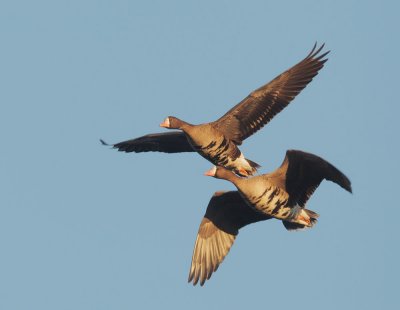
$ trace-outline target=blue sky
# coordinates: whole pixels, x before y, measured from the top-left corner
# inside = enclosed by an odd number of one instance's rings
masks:
[[[398,39],[400,5],[395,1],[213,1],[5,1],[0,3],[0,136],[1,140],[0,269],[0,309],[157,309],[161,308],[188,309],[239,309],[243,307],[281,309],[393,309],[398,306],[399,248],[397,192],[399,169],[399,107],[395,93],[398,86],[400,43]],[[342,170],[352,181],[354,194],[350,195],[334,184],[324,181],[307,205],[321,215],[319,222],[312,230],[288,233],[277,220],[257,223],[242,230],[226,260],[204,287],[194,287],[186,282],[197,229],[211,195],[216,191],[234,189],[231,184],[201,175],[212,165],[196,154],[123,154],[101,146],[98,139],[115,142],[162,130],[157,125],[168,115],[174,115],[193,123],[215,120],[254,89],[267,82],[306,56],[315,41],[324,42],[331,53],[325,67],[309,86],[265,128],[244,142],[242,149],[247,157],[261,164],[263,173],[274,170],[281,162],[287,149],[299,149],[320,155]]]

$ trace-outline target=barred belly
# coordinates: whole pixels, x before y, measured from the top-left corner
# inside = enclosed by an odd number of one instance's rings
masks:
[[[297,215],[292,213],[293,209],[287,205],[289,196],[285,191],[279,188],[273,186],[269,186],[260,196],[253,196],[248,199],[252,206],[264,213],[274,217],[278,219],[284,219],[289,220],[295,217]]]
[[[234,143],[224,137],[223,137],[215,141],[211,141],[208,145],[204,146],[199,146],[192,144],[195,150],[202,156],[210,161],[214,164],[219,166],[223,166],[229,169],[235,169],[237,165],[237,161],[244,157]]]

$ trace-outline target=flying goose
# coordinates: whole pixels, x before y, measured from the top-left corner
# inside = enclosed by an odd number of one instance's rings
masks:
[[[235,174],[223,167],[215,166],[205,173],[206,175],[232,182],[237,188],[242,196],[250,206],[266,214],[275,218],[287,221],[296,226],[298,225],[312,227],[318,216],[315,212],[305,209],[306,203],[319,185],[324,179],[334,182],[351,193],[351,182],[345,175],[327,161],[313,154],[295,150],[288,150],[281,166],[273,172],[248,178],[239,177]]]
[[[314,78],[327,60],[326,56],[329,51],[319,55],[324,46],[324,44],[316,50],[316,43],[310,53],[301,61],[291,68],[281,74],[267,84],[254,91],[220,118],[213,122],[196,125],[190,124],[176,117],[169,116],[159,126],[171,129],[181,130],[168,133],[155,133],[111,145],[120,151],[127,152],[142,152],[155,151],[168,153],[189,152],[197,152],[215,165],[222,166],[241,176],[253,175],[260,166],[256,163],[244,157],[237,145],[242,145],[242,141],[256,132],[269,122],[272,118],[289,104]],[[104,140],[100,140],[104,145],[108,145]]]
[[[238,233],[239,229],[249,224],[273,218],[280,219],[287,230],[297,230],[311,227],[316,223],[318,214],[305,208],[306,203],[323,179],[335,182],[346,190],[352,192],[350,180],[342,173],[332,165],[318,156],[300,151],[288,150],[281,166],[271,173],[249,178],[241,178],[223,167],[214,167],[205,174],[217,178],[229,180],[237,187],[238,191],[222,192],[216,192],[210,201],[203,219],[200,225],[194,248],[188,281],[196,285],[200,280],[200,285],[204,284],[217,269],[229,251]]]

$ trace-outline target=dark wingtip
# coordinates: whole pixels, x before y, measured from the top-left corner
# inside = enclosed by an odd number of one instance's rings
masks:
[[[103,139],[99,139],[102,145],[108,146],[112,146],[110,144],[106,143]]]
[[[317,41],[316,41],[312,49],[309,53],[306,58],[310,57],[314,52],[317,45]]]
[[[338,183],[340,186],[350,193],[354,193],[352,191],[351,181],[343,174],[342,175],[342,180],[339,182]]]
[[[306,58],[315,58],[322,50],[325,46],[325,43],[324,43],[316,50],[318,44],[316,41],[311,51]],[[328,51],[317,57],[316,60],[320,60],[331,52],[330,51],[329,49]],[[327,59],[323,61],[325,62]]]
[[[352,187],[350,183],[346,186],[346,188],[345,189],[352,194],[353,194]]]

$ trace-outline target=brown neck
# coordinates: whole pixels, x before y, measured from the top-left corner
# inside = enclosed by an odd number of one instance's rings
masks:
[[[177,129],[184,130],[194,125],[192,125],[178,118],[174,117],[170,117],[170,128],[173,129]]]
[[[237,185],[243,179],[239,177],[231,171],[223,167],[217,167],[217,171],[216,172],[215,177],[220,179],[224,179],[231,182],[235,185]]]

